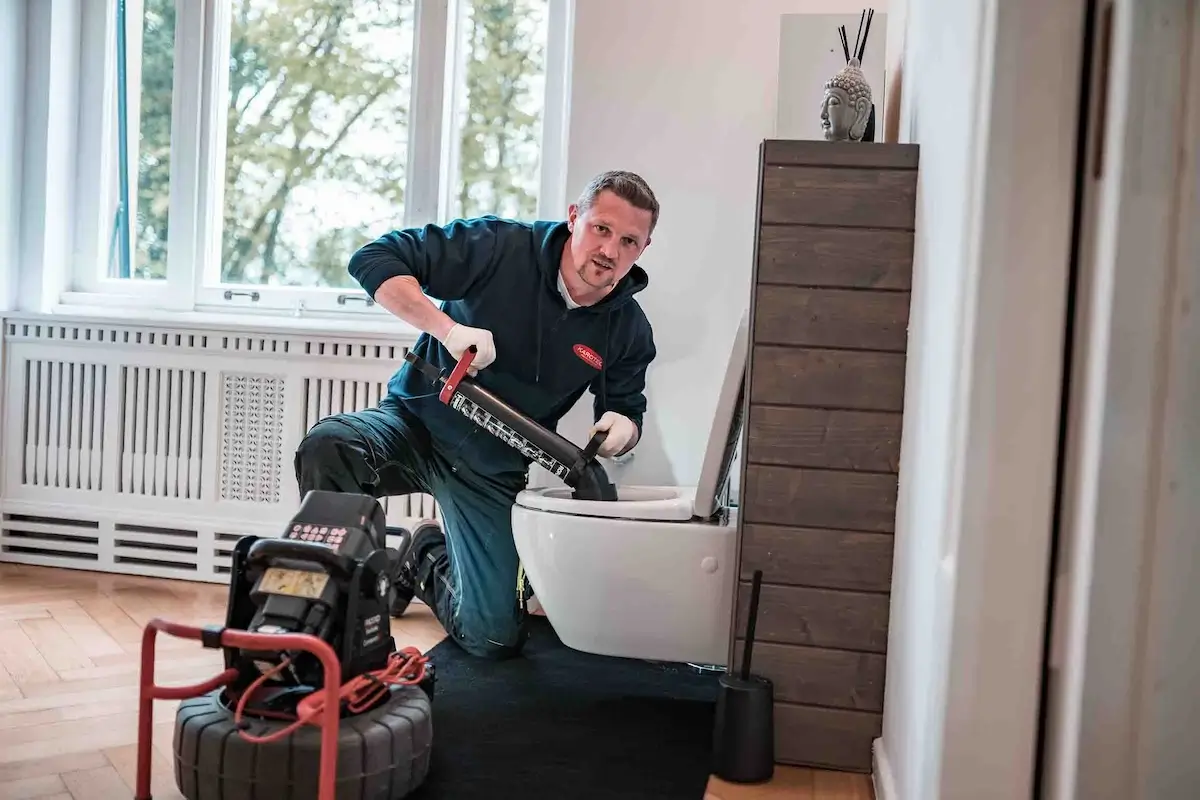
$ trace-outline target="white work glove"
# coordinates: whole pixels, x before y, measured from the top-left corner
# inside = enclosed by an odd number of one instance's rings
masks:
[[[442,343],[456,361],[460,360],[469,347],[473,345],[478,349],[468,373],[473,375],[479,370],[486,368],[496,359],[496,353],[492,333],[488,330],[470,327],[460,324],[455,324],[447,334]]]
[[[607,411],[601,417],[591,428],[588,436],[589,440],[597,431],[605,431],[609,433],[598,449],[597,454],[603,457],[612,457],[624,450],[637,434],[637,429],[635,423],[627,417],[612,411]]]

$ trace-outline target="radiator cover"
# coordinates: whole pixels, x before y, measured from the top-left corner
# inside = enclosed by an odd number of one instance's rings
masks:
[[[375,406],[414,339],[362,334],[345,336],[239,330],[24,317],[4,320],[4,381],[0,513],[0,561],[215,582],[227,581],[230,549],[245,534],[277,535],[298,506],[292,457],[306,430],[327,415]],[[414,495],[383,499],[390,525],[439,515],[431,496]]]

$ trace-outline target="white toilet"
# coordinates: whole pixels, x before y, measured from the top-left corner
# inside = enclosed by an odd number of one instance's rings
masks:
[[[566,485],[526,490],[517,496],[512,519],[517,550],[541,608],[565,645],[581,651],[610,656],[720,666],[725,666],[730,658],[731,627],[738,568],[736,509],[729,508],[727,494],[730,467],[741,426],[742,396],[748,349],[748,319],[743,315],[725,372],[697,486],[693,487],[618,485],[618,501],[575,501]]]

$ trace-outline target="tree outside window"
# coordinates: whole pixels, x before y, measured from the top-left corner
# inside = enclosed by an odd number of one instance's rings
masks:
[[[545,109],[550,0],[458,0],[437,24],[435,0],[114,0],[125,19],[124,33],[113,48],[115,149],[125,143],[130,200],[128,261],[122,251],[121,157],[114,157],[108,204],[112,233],[102,270],[106,278],[126,286],[167,280],[172,270],[190,269],[195,286],[357,292],[345,268],[355,249],[391,228],[483,214],[529,219],[537,215]],[[197,14],[184,5],[224,3],[204,19],[224,26],[224,37],[206,37],[206,64],[224,64],[223,76],[210,66],[201,79],[180,72],[181,37],[194,36]],[[172,254],[171,222],[179,213],[204,216],[203,197],[220,195],[211,224],[202,228],[193,253]],[[182,141],[172,118],[197,93],[200,117],[211,132],[191,161],[172,151]],[[415,105],[417,73],[440,60],[445,64],[440,101]],[[427,170],[425,184],[437,187],[437,212],[416,215],[409,207],[413,172]],[[192,205],[171,192],[181,163],[195,166],[200,199]],[[438,132],[437,163],[413,163],[414,133]],[[205,172],[206,159],[221,159]]]

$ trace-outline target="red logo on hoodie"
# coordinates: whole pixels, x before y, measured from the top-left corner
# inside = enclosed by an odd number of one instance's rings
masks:
[[[597,352],[588,346],[581,344],[576,344],[573,348],[576,355],[582,360],[590,366],[598,370],[602,369],[603,361]]]

